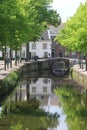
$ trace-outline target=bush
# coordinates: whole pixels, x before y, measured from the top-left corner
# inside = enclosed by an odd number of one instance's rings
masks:
[[[12,91],[13,91],[17,84],[17,82],[19,79],[19,74],[17,72],[13,72],[11,73],[3,80],[2,81],[0,87],[0,99],[4,98],[5,97]]]
[[[11,113],[17,113],[21,114],[19,113],[31,114],[35,114],[39,108],[39,101],[36,99],[30,99],[27,101],[21,101],[16,103],[12,102],[14,103],[11,103],[10,110]]]

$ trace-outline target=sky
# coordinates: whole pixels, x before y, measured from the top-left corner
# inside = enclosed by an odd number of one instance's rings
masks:
[[[58,14],[60,14],[61,19],[62,17],[62,22],[67,22],[65,21],[71,17],[69,16],[73,16],[76,11],[77,8],[79,7],[80,3],[85,3],[86,0],[53,0],[53,4],[52,5],[53,9],[57,10]]]

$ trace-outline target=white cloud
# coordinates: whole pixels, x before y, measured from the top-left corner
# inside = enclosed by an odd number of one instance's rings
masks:
[[[60,15],[62,18],[63,23],[64,22],[71,16],[73,16],[76,11],[76,10],[79,6],[81,2],[83,3],[86,1],[84,0],[53,0],[53,4],[52,4],[54,9],[57,10],[57,11]]]

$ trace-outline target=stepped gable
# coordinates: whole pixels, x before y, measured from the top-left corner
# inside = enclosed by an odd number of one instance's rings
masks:
[[[58,34],[59,30],[63,28],[65,24],[62,24],[57,27],[51,26],[50,27],[50,33],[51,35],[56,36]]]
[[[49,35],[52,36],[56,36],[61,28],[63,28],[65,24],[62,24],[57,27],[51,26],[40,35],[42,36],[38,39],[41,40],[49,40]],[[50,35],[49,33],[50,31]]]

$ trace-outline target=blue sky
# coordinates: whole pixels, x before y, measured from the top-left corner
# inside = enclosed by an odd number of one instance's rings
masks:
[[[62,22],[67,22],[65,21],[71,17],[69,16],[73,16],[76,11],[76,10],[79,6],[81,2],[84,3],[85,3],[86,0],[53,0],[53,5],[52,3],[53,9],[57,10],[57,11],[60,15],[62,19]]]

